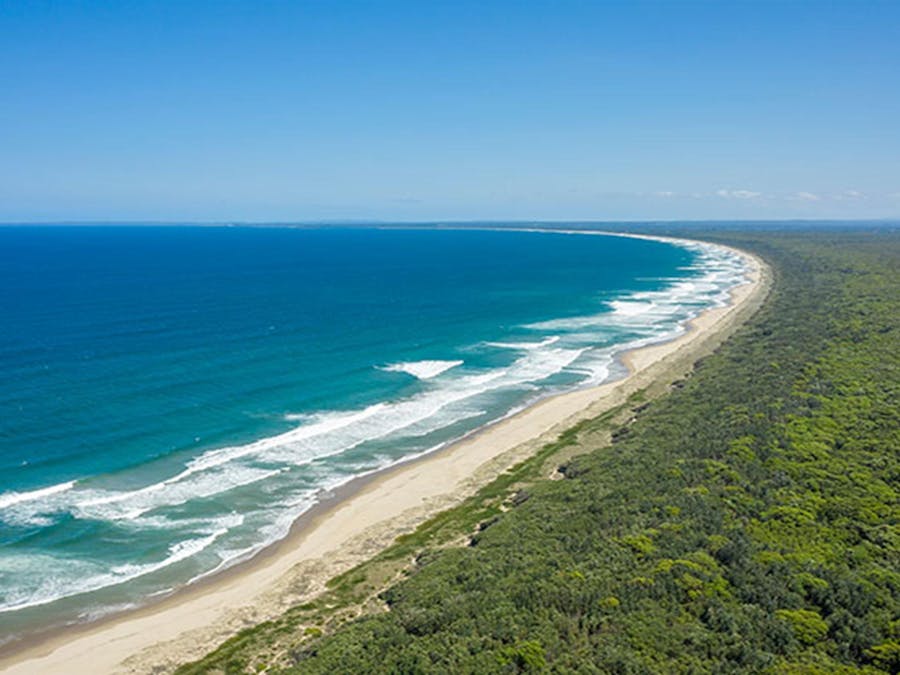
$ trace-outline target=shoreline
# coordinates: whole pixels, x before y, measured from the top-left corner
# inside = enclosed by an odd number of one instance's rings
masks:
[[[718,244],[748,259],[748,281],[731,289],[729,305],[711,308],[687,323],[687,331],[674,338],[623,352],[618,357],[630,373],[617,381],[549,396],[435,451],[409,459],[382,470],[354,478],[338,488],[295,521],[288,536],[249,559],[141,607],[114,614],[89,623],[66,626],[10,645],[9,654],[0,657],[0,671],[14,673],[168,672],[181,663],[200,658],[241,629],[273,617],[321,592],[329,579],[368,558],[434,514],[456,505],[508,468],[522,460],[580,420],[593,417],[624,401],[632,392],[658,381],[671,381],[690,371],[696,361],[719,345],[757,309],[768,291],[771,273],[761,260],[743,251]],[[667,240],[663,237],[614,233],[618,235]]]

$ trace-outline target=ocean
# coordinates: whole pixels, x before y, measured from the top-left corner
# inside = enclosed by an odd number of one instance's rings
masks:
[[[41,628],[88,620],[159,597],[242,561],[285,536],[296,518],[351,479],[442,447],[549,394],[603,382],[625,374],[615,355],[626,349],[676,337],[701,310],[726,303],[729,290],[744,279],[745,262],[731,251],[709,245],[615,236],[493,229],[220,227],[0,226],[0,633],[1,642]]]

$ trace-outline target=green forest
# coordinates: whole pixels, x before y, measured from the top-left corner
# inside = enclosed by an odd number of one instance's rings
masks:
[[[900,673],[900,230],[815,228],[798,229],[666,229],[666,233],[731,244],[761,256],[773,269],[774,287],[760,311],[686,379],[662,385],[667,393],[639,392],[625,406],[575,428],[459,506],[428,522],[373,560],[333,580],[325,595],[233,638],[202,661],[183,667],[180,672],[401,673]]]

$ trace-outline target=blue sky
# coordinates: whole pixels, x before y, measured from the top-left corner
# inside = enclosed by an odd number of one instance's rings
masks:
[[[577,219],[872,218],[900,216],[900,3],[896,2],[373,2],[100,2],[0,1],[0,221],[85,220]]]

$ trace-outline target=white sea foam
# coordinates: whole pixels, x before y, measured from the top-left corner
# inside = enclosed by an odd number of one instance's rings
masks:
[[[308,439],[315,442],[282,444],[266,451],[262,457],[265,461],[288,462],[297,465],[354,448],[365,442],[382,439],[402,431],[405,436],[420,436],[472,416],[474,412],[464,406],[455,410],[453,406],[491,392],[547,378],[559,372],[577,358],[584,350],[556,349],[538,353],[530,353],[505,368],[499,368],[483,373],[456,378],[443,386],[414,396],[381,406],[377,415],[357,417],[352,424],[345,425],[336,433]],[[352,417],[354,413],[330,413],[322,416],[320,424],[335,416]]]
[[[4,509],[22,503],[38,500],[70,490],[74,487],[76,481],[70,481],[48,487],[24,492],[9,492],[0,494],[0,509]]]
[[[633,300],[616,300],[609,303],[612,310],[612,314],[616,317],[631,317],[640,316],[652,312],[658,305],[652,301],[644,302]]]
[[[697,308],[721,306],[727,304],[731,289],[746,278],[746,262],[742,256],[732,251],[713,245],[677,240],[673,241],[695,252],[699,261],[690,268],[702,274],[694,278],[673,280],[661,289],[630,293],[609,301],[606,310],[594,314],[557,319],[529,324],[525,328],[537,331],[576,331],[589,332],[604,329],[630,328],[653,333],[662,324],[683,323],[697,315]]]
[[[18,582],[0,605],[0,613],[4,613],[47,604],[62,598],[77,595],[115,586],[158,571],[194,556],[211,546],[215,541],[242,522],[242,516],[234,515],[230,520],[220,519],[211,522],[219,527],[201,536],[184,540],[171,544],[164,559],[146,564],[123,564],[104,571],[99,564],[81,561],[63,560],[48,555],[26,554],[0,558],[0,575],[15,576]]]
[[[554,335],[536,342],[523,341],[517,342],[485,342],[485,346],[505,349],[522,350],[528,350],[537,349],[554,344],[560,340],[560,336]]]
[[[173,476],[149,485],[131,490],[81,489],[49,500],[43,499],[30,505],[23,504],[16,514],[21,522],[45,517],[47,512],[68,512],[78,518],[111,521],[128,521],[140,518],[148,512],[214,496],[255,483],[272,479],[284,472],[355,448],[366,442],[378,441],[399,434],[408,439],[424,436],[483,413],[476,401],[480,396],[541,381],[565,369],[583,353],[584,349],[547,348],[529,350],[509,366],[448,380],[444,385],[392,403],[379,403],[359,410],[303,415],[304,423],[284,433],[247,444],[211,450],[188,462],[184,469]]]
[[[382,370],[389,372],[394,372],[405,373],[421,380],[431,379],[455,367],[462,365],[465,362],[461,360],[421,360],[423,361],[405,362],[400,362],[378,367]]]
[[[176,506],[246,486],[275,476],[283,472],[283,468],[269,470],[244,466],[235,466],[228,469],[211,471],[190,481],[182,480],[176,481],[172,479],[137,490],[109,494],[105,492],[76,503],[70,509],[73,514],[79,517],[103,520],[130,520],[135,519],[150,511],[164,507]],[[88,494],[96,495],[97,491]]]
[[[317,421],[311,424],[303,425],[282,434],[266,438],[244,445],[227,447],[206,452],[187,463],[186,469],[166,482],[170,483],[179,481],[188,476],[247,456],[259,455],[270,448],[299,443],[311,438],[322,436],[359,423],[376,415],[386,407],[386,403],[379,403],[358,411],[325,414],[314,417]]]

